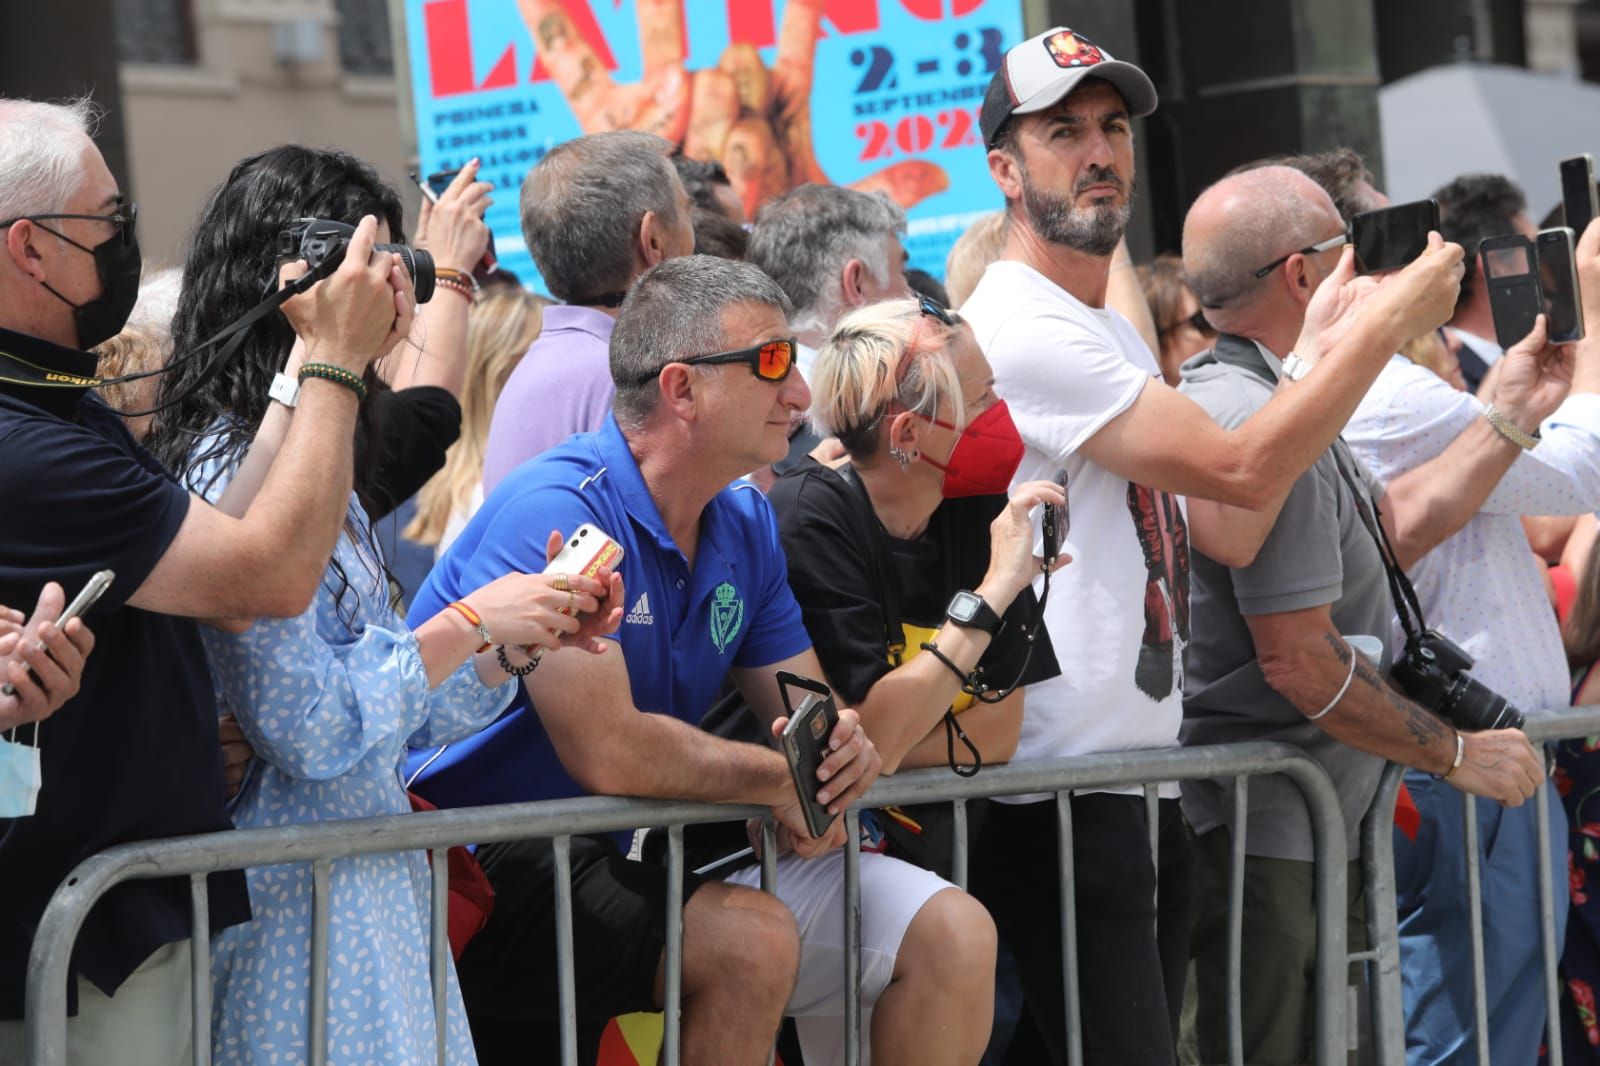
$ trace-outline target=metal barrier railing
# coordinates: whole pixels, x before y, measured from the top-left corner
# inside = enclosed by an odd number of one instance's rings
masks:
[[[26,1018],[28,1061],[39,1066],[60,1066],[65,1060],[68,965],[73,945],[90,907],[111,888],[128,879],[189,876],[195,930],[208,929],[207,873],[291,862],[312,863],[310,1062],[319,1066],[326,1060],[330,863],[335,858],[432,848],[431,966],[439,1062],[444,1064],[447,878],[446,847],[466,842],[485,843],[544,837],[555,842],[562,1063],[577,1066],[570,850],[571,835],[630,830],[641,825],[668,826],[668,899],[663,1062],[678,1066],[681,997],[683,825],[762,816],[765,808],[586,796],[567,800],[447,810],[148,841],[117,846],[83,861],[62,883],[40,919],[29,962]],[[1242,825],[1250,776],[1281,773],[1296,783],[1306,801],[1314,836],[1317,946],[1315,1059],[1324,1066],[1343,1061],[1345,1046],[1345,942],[1346,856],[1344,824],[1334,787],[1320,765],[1290,745],[1264,742],[1105,754],[991,767],[976,778],[958,778],[941,769],[912,771],[881,779],[864,802],[868,807],[951,801],[954,809],[954,879],[965,888],[968,862],[966,801],[996,796],[1053,792],[1058,810],[1063,956],[1070,1062],[1081,1065],[1070,793],[1078,789],[1145,785],[1155,853],[1155,783],[1232,777],[1235,782],[1235,816]],[[860,860],[857,811],[846,812],[845,915],[846,1063],[856,1066],[860,1056]],[[1243,1061],[1239,1036],[1244,833],[1235,833],[1230,880],[1230,953],[1228,966],[1231,1064]],[[210,1063],[210,975],[207,937],[192,937],[194,1062]],[[769,822],[764,831],[763,891],[775,889],[774,832]]]
[[[1373,1045],[1377,1063],[1405,1062],[1405,1025],[1403,1008],[1393,843],[1395,801],[1403,778],[1403,768],[1392,763],[1383,774],[1376,798],[1363,825],[1362,846],[1370,951],[1351,955],[1351,961],[1369,962]],[[1550,787],[1541,787],[1536,794],[1538,883],[1542,957],[1547,1013],[1547,1060],[1550,1066],[1563,1066],[1560,1026],[1558,966],[1561,948],[1555,934],[1557,908],[1568,906],[1566,885],[1557,890],[1551,865],[1553,845],[1550,836]],[[1463,818],[1470,912],[1468,930],[1472,959],[1474,1042],[1479,1066],[1491,1063],[1476,802],[1481,801],[1464,794]],[[1524,732],[1536,742],[1600,735],[1600,707],[1551,709],[1528,718]]]

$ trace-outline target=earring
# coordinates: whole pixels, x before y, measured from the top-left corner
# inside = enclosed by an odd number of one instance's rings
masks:
[[[900,465],[902,472],[906,471],[910,462],[916,457],[902,449],[891,446],[889,449],[889,455],[893,459]]]

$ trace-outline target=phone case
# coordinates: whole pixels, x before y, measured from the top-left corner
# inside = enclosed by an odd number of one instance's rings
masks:
[[[827,755],[829,739],[839,720],[838,710],[830,690],[822,683],[781,670],[776,676],[789,721],[783,733],[782,742],[808,831],[814,839],[823,836],[837,816],[829,813],[826,806],[816,801],[815,796],[821,785],[815,774]],[[791,701],[790,687],[801,688],[807,693],[797,708]]]
[[[624,555],[624,548],[597,527],[589,523],[582,523],[567,540],[560,551],[548,561],[543,572],[574,574],[594,578],[603,569],[608,568],[614,571],[619,565]],[[567,613],[567,608],[561,608],[561,613]]]
[[[1480,254],[1485,265],[1484,280],[1489,295],[1497,342],[1503,349],[1509,349],[1526,337],[1533,328],[1537,316],[1544,310],[1535,249],[1532,242],[1520,234],[1484,238],[1480,245]],[[1501,258],[1513,258],[1504,253],[1519,253],[1527,270],[1504,270],[1496,264]]]

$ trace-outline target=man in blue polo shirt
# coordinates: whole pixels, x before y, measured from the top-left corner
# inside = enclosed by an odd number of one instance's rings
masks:
[[[626,614],[618,633],[621,655],[546,654],[511,712],[470,742],[414,754],[418,791],[445,807],[595,793],[768,804],[787,831],[777,884],[784,906],[746,886],[686,879],[683,1044],[685,1062],[763,1063],[782,1012],[819,1019],[843,1014],[842,868],[840,824],[820,842],[807,838],[785,761],[773,748],[724,740],[694,728],[730,675],[758,716],[775,724],[783,712],[775,671],[823,677],[791,591],[776,525],[764,496],[733,479],[784,454],[790,415],[810,402],[804,379],[793,373],[785,296],[772,280],[750,265],[695,255],[666,261],[641,276],[623,307],[610,343],[615,409],[599,432],[574,438],[508,475],[419,591],[413,611],[437,611],[483,575],[543,569],[548,535],[590,522],[621,543]],[[550,845],[527,842],[478,849],[496,893],[495,913],[458,962],[480,1062],[526,1061],[532,1024],[553,1020],[556,1000]],[[666,887],[664,869],[626,860],[607,836],[572,843],[579,1018],[594,1021],[659,1004]],[[863,1003],[868,1006],[903,976],[895,967],[922,901],[953,887],[927,872],[876,854],[863,856]],[[846,708],[822,772],[821,800],[840,811],[867,790],[882,762]],[[937,1015],[914,979],[883,1004],[926,1022]],[[960,957],[961,930],[942,929],[939,939]],[[872,1026],[900,1031],[893,1015]],[[801,929],[797,979],[795,924]],[[753,870],[732,880],[753,884]]]

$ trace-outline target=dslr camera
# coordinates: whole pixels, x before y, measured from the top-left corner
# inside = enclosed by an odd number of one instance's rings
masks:
[[[341,222],[303,217],[291,223],[279,234],[277,256],[279,263],[302,259],[313,269],[325,263],[336,267],[345,254],[355,227]],[[374,252],[391,252],[399,255],[412,278],[417,303],[426,303],[435,291],[435,263],[430,253],[403,245],[379,243],[374,246]]]
[[[1523,727],[1524,715],[1507,700],[1468,674],[1475,660],[1459,646],[1435,630],[1428,629],[1408,642],[1404,655],[1391,669],[1391,677],[1411,699],[1440,715],[1458,729],[1472,731]]]

